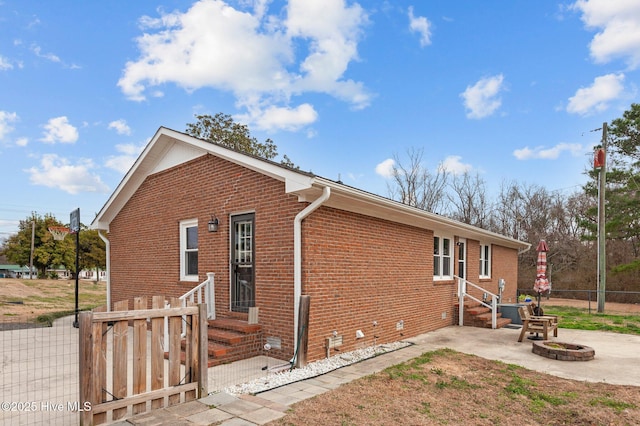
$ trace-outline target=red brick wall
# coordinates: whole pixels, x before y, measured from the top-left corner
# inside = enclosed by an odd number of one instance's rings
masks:
[[[497,286],[500,278],[505,279],[505,288],[503,292],[502,299],[502,303],[517,303],[518,265],[518,254],[517,250],[494,245],[492,245],[492,280],[491,280],[493,287],[488,287],[497,293],[498,289]],[[533,288],[533,278],[531,285]]]
[[[282,337],[284,357],[290,357],[293,352],[293,220],[298,211],[307,205],[284,193],[284,183],[212,156],[204,156],[174,168],[149,176],[110,225],[111,257],[111,280],[113,301],[123,300],[146,294],[155,295],[180,296],[206,279],[206,272],[215,272],[216,296],[216,311],[220,317],[229,313],[230,272],[229,267],[229,222],[231,214],[255,212],[256,275],[256,303],[265,336]],[[199,262],[199,282],[180,282],[179,221],[193,218],[198,218]],[[216,214],[221,223],[217,233],[209,233],[206,227],[211,214]]]
[[[310,360],[325,357],[324,341],[336,330],[343,338],[342,352],[373,344],[375,335],[377,343],[392,342],[450,325],[452,320],[452,308],[455,297],[455,285],[451,282],[444,284],[433,284],[433,232],[323,207],[308,217],[303,224],[303,294],[311,295],[308,356]],[[366,338],[356,340],[356,330],[362,330]],[[396,323],[404,321],[404,330],[396,331]]]

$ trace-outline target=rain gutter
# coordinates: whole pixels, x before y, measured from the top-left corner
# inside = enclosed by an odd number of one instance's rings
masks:
[[[330,187],[324,186],[322,195],[297,214],[294,220],[294,297],[293,301],[294,305],[294,353],[296,353],[298,342],[299,301],[302,291],[302,227],[302,221],[314,211],[320,207],[323,203],[329,199],[331,192]]]
[[[105,246],[106,254],[106,293],[107,303],[106,301],[107,308],[107,312],[111,312],[111,294],[110,271],[110,243],[108,239],[101,233],[101,230],[98,230],[98,234],[101,239],[105,242],[106,248]]]

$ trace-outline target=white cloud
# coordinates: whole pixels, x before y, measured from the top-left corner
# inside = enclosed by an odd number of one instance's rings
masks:
[[[385,160],[378,164],[375,168],[375,172],[379,175],[385,178],[389,178],[393,176],[393,171],[395,164],[395,160],[390,158]]]
[[[28,138],[24,137],[23,137],[16,139],[15,144],[18,146],[23,147],[28,145]]]
[[[31,45],[31,49],[37,57],[38,57],[49,60],[49,61],[59,63],[61,62],[60,58],[56,55],[52,53],[42,53],[42,50],[40,46],[36,45]]]
[[[587,150],[581,144],[569,143],[560,143],[550,148],[540,147],[536,147],[532,149],[527,146],[521,149],[514,150],[513,153],[514,157],[519,160],[540,159],[555,160],[564,152],[569,152],[573,157],[578,157],[584,154]]]
[[[482,78],[472,86],[467,86],[466,90],[460,94],[464,101],[464,105],[467,110],[466,118],[479,119],[484,118],[493,114],[501,105],[501,99],[498,94],[504,89],[503,83],[505,77],[501,74],[489,77]]]
[[[438,168],[452,174],[457,175],[463,174],[470,171],[474,168],[470,164],[466,164],[461,162],[462,156],[451,155],[446,157]]]
[[[95,167],[92,161],[88,159],[82,159],[76,165],[72,164],[66,159],[60,157],[55,154],[45,154],[41,161],[40,167],[34,167],[26,171],[30,174],[30,180],[32,184],[58,189],[72,194],[76,194],[86,192],[94,192],[105,193],[109,192],[109,188],[102,182],[99,176],[90,172]]]
[[[50,119],[46,125],[44,125],[45,130],[43,138],[39,139],[43,142],[53,144],[57,142],[66,143],[74,143],[78,140],[79,136],[77,129],[73,125],[69,124],[67,116],[62,116]]]
[[[127,124],[126,120],[122,119],[118,119],[120,120],[113,121],[109,123],[108,128],[116,130],[117,133],[121,135],[129,135],[131,134],[131,130],[129,126]]]
[[[350,62],[358,59],[357,45],[362,33],[362,29],[368,22],[368,18],[364,10],[356,3],[346,8],[344,0],[289,0],[287,11],[287,19],[283,22],[286,28],[287,42],[306,43],[309,53],[300,64],[301,73],[292,76],[295,80],[292,86],[293,92],[308,91],[326,93],[350,103],[358,109],[368,106],[371,98],[361,83],[342,79]]]
[[[423,47],[431,44],[431,29],[430,31],[431,24],[427,18],[419,16],[414,16],[413,9],[411,5],[408,10],[409,24],[409,28],[411,32],[419,33],[420,39],[420,45]]]
[[[15,112],[13,113],[0,110],[0,141],[3,140],[5,136],[15,129],[10,125],[18,120],[18,116]]]
[[[249,114],[236,116],[241,121],[255,123],[258,129],[266,130],[281,129],[295,131],[316,121],[318,115],[312,105],[305,103],[295,108],[270,106],[263,109],[255,108],[251,108]]]
[[[622,95],[624,91],[624,87],[623,83],[625,76],[621,73],[619,74],[609,74],[595,78],[593,84],[588,87],[578,89],[575,95],[569,98],[569,102],[567,106],[567,112],[584,115],[594,112],[605,111],[608,107],[608,102],[616,99]]]
[[[285,16],[279,11],[272,15],[267,15],[267,1],[254,2],[254,13],[234,8],[221,0],[202,0],[194,3],[186,12],[161,13],[160,18],[142,17],[140,23],[146,33],[136,39],[140,55],[138,60],[127,62],[118,85],[124,94],[131,100],[141,101],[156,92],[161,94],[160,86],[172,83],[190,91],[208,87],[233,93],[239,106],[249,109],[249,116],[257,118],[265,129],[275,127],[296,129],[312,117],[309,113],[313,107],[291,105],[291,97],[304,92],[325,93],[349,103],[355,108],[364,108],[370,103],[371,95],[361,83],[345,78],[348,65],[357,59],[357,47],[364,25],[368,22],[366,14],[358,4],[346,6],[344,0],[289,0]],[[304,57],[296,57],[297,52],[303,52]],[[275,122],[268,122],[270,116]]]
[[[8,59],[0,55],[0,71],[4,70],[8,70],[13,68],[13,66]]]
[[[631,69],[637,68],[640,64],[640,2],[633,0],[578,0],[570,7],[583,13],[581,17],[587,28],[600,30],[594,37],[590,44],[590,52],[593,59],[598,63],[606,63],[616,58],[624,58]]]
[[[127,144],[116,144],[116,150],[122,155],[112,156],[105,162],[105,166],[124,174],[129,170],[144,148],[145,144],[141,145]]]

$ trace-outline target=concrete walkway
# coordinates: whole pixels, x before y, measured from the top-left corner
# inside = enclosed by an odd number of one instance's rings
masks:
[[[560,377],[583,381],[640,386],[640,371],[637,367],[638,354],[640,350],[640,336],[625,335],[613,333],[560,329],[556,341],[590,346],[595,349],[595,359],[587,362],[569,362],[552,360],[533,354],[531,341],[517,342],[520,330],[504,328],[496,330],[451,326],[407,340],[415,345],[351,365],[317,377],[290,384],[252,396],[248,395],[235,396],[223,393],[214,394],[198,400],[147,413],[113,424],[118,426],[205,425],[216,423],[227,426],[242,426],[261,425],[283,417],[290,405],[336,388],[343,384],[413,358],[425,352],[443,348],[448,348],[489,359],[502,361]]]

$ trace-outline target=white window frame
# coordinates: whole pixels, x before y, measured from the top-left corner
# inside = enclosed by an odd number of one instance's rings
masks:
[[[492,253],[491,244],[486,244],[480,243],[479,266],[479,278],[486,279],[491,278],[492,262]]]
[[[188,251],[187,246],[187,228],[198,227],[198,219],[189,219],[187,220],[180,221],[179,227],[180,229],[180,281],[190,281],[197,282],[199,278],[198,274],[187,275],[186,252]],[[197,252],[198,248],[189,250]]]
[[[433,256],[434,268],[434,281],[453,280],[453,272],[455,268],[454,262],[455,258],[454,253],[454,239],[452,236],[439,234],[434,234],[434,252]],[[449,259],[448,265],[449,269],[449,273],[444,275],[444,268],[445,260],[443,259]],[[445,240],[448,240],[448,255],[445,255]],[[435,247],[437,237],[439,247]]]

